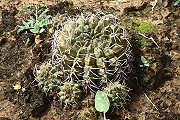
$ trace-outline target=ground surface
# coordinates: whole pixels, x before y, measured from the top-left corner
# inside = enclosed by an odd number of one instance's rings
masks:
[[[130,93],[130,101],[127,101],[123,108],[111,110],[106,116],[112,120],[156,120],[160,119],[167,120],[176,120],[180,119],[180,56],[180,51],[179,47],[180,39],[180,35],[179,31],[180,23],[179,15],[180,9],[178,6],[174,6],[175,1],[162,0],[164,2],[157,2],[154,0],[69,0],[65,1],[57,0],[43,0],[44,3],[47,4],[50,10],[49,12],[53,17],[57,14],[76,15],[85,12],[85,13],[92,12],[96,13],[102,11],[107,14],[113,14],[119,17],[123,21],[125,21],[124,25],[127,29],[131,36],[131,40],[133,45],[134,61],[134,66],[132,76],[127,83],[132,90]],[[16,34],[17,26],[21,24],[21,20],[26,18],[25,14],[20,9],[20,7],[30,4],[40,2],[33,0],[1,0],[0,3],[0,120],[71,120],[69,119],[76,120],[78,115],[81,116],[89,110],[93,110],[92,106],[84,105],[80,107],[76,106],[69,108],[64,108],[55,96],[47,95],[39,89],[34,81],[33,70],[35,64],[45,62],[51,55],[51,49],[50,34],[46,35],[41,43],[37,44],[34,43],[34,34],[22,32],[21,34]],[[144,33],[147,37],[151,37],[156,41],[156,45],[152,40],[144,38],[134,30],[132,21],[137,20],[153,23],[159,27],[152,31],[148,31]],[[140,60],[140,56],[144,56],[148,59],[150,66],[149,68],[140,68],[139,65],[142,64]],[[89,120],[95,120],[94,114],[100,116],[99,114],[91,112],[93,115],[90,115]],[[138,41],[143,38],[145,42],[144,44],[139,46],[140,42]],[[33,42],[29,44],[25,44],[29,38]],[[90,101],[94,97],[89,96],[85,99]],[[21,85],[20,89],[16,90],[15,85]]]

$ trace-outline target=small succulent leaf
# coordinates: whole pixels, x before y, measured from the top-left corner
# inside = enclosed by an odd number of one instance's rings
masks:
[[[46,23],[43,25],[48,25],[52,24],[49,20],[44,22]]]
[[[53,16],[50,15],[46,16],[47,17],[43,20],[47,23],[45,24],[51,24],[51,22],[49,22],[49,19]]]
[[[18,34],[20,32],[25,29],[19,28],[17,31]]]
[[[34,26],[36,29],[40,29],[40,22],[36,22]]]
[[[97,111],[106,113],[109,109],[110,103],[106,93],[102,91],[97,91],[95,97],[95,107]]]
[[[33,13],[36,19],[37,18],[38,20],[38,14],[35,12],[33,12]]]
[[[42,19],[42,17],[50,10],[47,9],[41,13],[38,18],[41,19]]]
[[[33,20],[28,20],[29,25],[32,26],[34,25],[35,21]]]
[[[52,17],[51,15],[47,15],[45,19],[47,20]]]
[[[35,19],[31,16],[29,16],[30,20],[35,21]]]
[[[146,67],[149,67],[149,64],[147,63],[143,65]]]
[[[180,0],[176,0],[176,1],[174,5],[175,6],[179,5],[180,1]]]
[[[26,7],[21,7],[20,9],[26,12],[31,13],[31,10]]]
[[[18,34],[21,30],[22,31],[26,29],[29,29],[29,27],[25,26],[18,26],[19,28],[17,31]]]
[[[29,26],[28,22],[26,22],[23,20],[22,19],[23,24],[27,27],[29,27]]]
[[[25,7],[27,8],[32,7],[36,5],[30,4]]]
[[[43,28],[41,28],[39,32],[40,33],[44,32],[46,30]]]
[[[29,30],[33,33],[37,33],[39,32],[35,29],[31,29]]]
[[[29,30],[33,33],[39,33],[39,29],[40,29],[38,25],[35,25],[34,28],[33,28]]]
[[[25,29],[25,26],[18,26],[20,30],[21,29]]]
[[[37,21],[38,26],[41,28],[44,26],[43,21],[39,21],[38,23]]]
[[[45,26],[50,24],[52,23],[48,20],[44,19],[42,22],[42,25]]]
[[[148,61],[143,57],[145,56],[141,56],[141,61],[144,63]]]

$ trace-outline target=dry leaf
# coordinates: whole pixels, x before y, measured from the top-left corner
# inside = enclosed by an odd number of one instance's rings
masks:
[[[35,43],[38,44],[42,42],[43,41],[40,37],[39,35],[35,37]]]
[[[162,20],[155,20],[157,21],[153,21],[153,24],[157,25],[162,24],[163,24],[164,21]]]
[[[161,14],[163,17],[163,18],[167,17],[170,13],[168,8],[164,8],[161,12]]]
[[[16,90],[17,90],[21,89],[21,85],[19,84],[17,84],[12,87]]]
[[[162,8],[163,7],[167,7],[168,3],[168,1],[164,1],[163,4]]]

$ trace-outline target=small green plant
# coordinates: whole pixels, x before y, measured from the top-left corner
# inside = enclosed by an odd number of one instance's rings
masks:
[[[158,27],[159,26],[157,26],[153,24],[148,22],[145,22],[137,20],[136,21],[132,21],[136,24],[138,25],[134,27],[135,30],[141,32],[149,32]]]
[[[145,38],[142,37],[138,40],[136,40],[136,43],[138,47],[142,47],[145,43],[146,42]]]
[[[106,93],[102,91],[97,91],[95,97],[95,107],[97,111],[105,113],[104,114],[104,120],[106,120],[106,118],[105,114],[109,109],[110,103],[108,97]]]
[[[140,67],[149,67],[150,66],[148,62],[143,55],[142,57],[141,55],[141,60],[143,64],[144,65],[140,65]]]
[[[25,25],[21,26],[17,26],[20,28],[17,30],[17,34],[18,33],[24,30],[29,30],[33,33],[39,34],[45,31],[45,28],[43,27],[47,27],[46,26],[51,24],[50,20],[48,20],[52,17],[49,15],[46,16],[46,13],[49,11],[47,7],[44,3],[39,3],[41,4],[35,4],[29,5],[25,7],[21,8],[24,11],[30,14],[33,14],[33,16],[29,16],[30,19],[26,21],[23,20],[22,23]],[[42,5],[46,7],[46,8],[43,12],[39,14],[39,9]]]
[[[176,0],[175,4],[174,5],[174,6],[178,6],[180,2],[180,0]]]

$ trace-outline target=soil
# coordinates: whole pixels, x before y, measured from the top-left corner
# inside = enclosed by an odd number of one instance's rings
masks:
[[[107,114],[107,118],[111,120],[176,120],[180,119],[180,66],[180,50],[179,46],[180,40],[180,16],[179,18],[180,8],[178,5],[174,7],[175,1],[164,0],[160,2],[153,0],[65,0],[42,0],[48,7],[50,11],[47,13],[53,16],[57,14],[64,14],[70,16],[75,16],[82,13],[96,13],[100,11],[104,12],[106,14],[113,14],[119,17],[124,24],[131,38],[134,59],[132,67],[132,72],[129,76],[127,82],[128,87],[132,89],[129,94],[130,98],[124,106],[123,108],[111,108]],[[97,118],[102,119],[102,114],[95,111],[93,99],[93,95],[86,96],[80,105],[65,105],[54,95],[45,93],[37,86],[37,82],[34,79],[33,70],[35,65],[46,61],[51,55],[51,34],[45,34],[40,43],[36,44],[35,42],[35,35],[29,32],[21,32],[17,34],[18,25],[22,25],[22,20],[28,16],[19,8],[34,3],[39,3],[42,1],[36,0],[0,0],[0,120],[75,120],[79,119],[86,120],[96,120]],[[159,27],[151,31],[146,32],[141,35],[135,30],[133,21],[138,20],[153,23]],[[142,63],[140,57],[143,56],[148,60],[150,67],[139,67]],[[89,117],[85,117],[87,113],[90,113]],[[144,42],[140,42],[141,38]],[[147,38],[143,37],[144,34]]]

